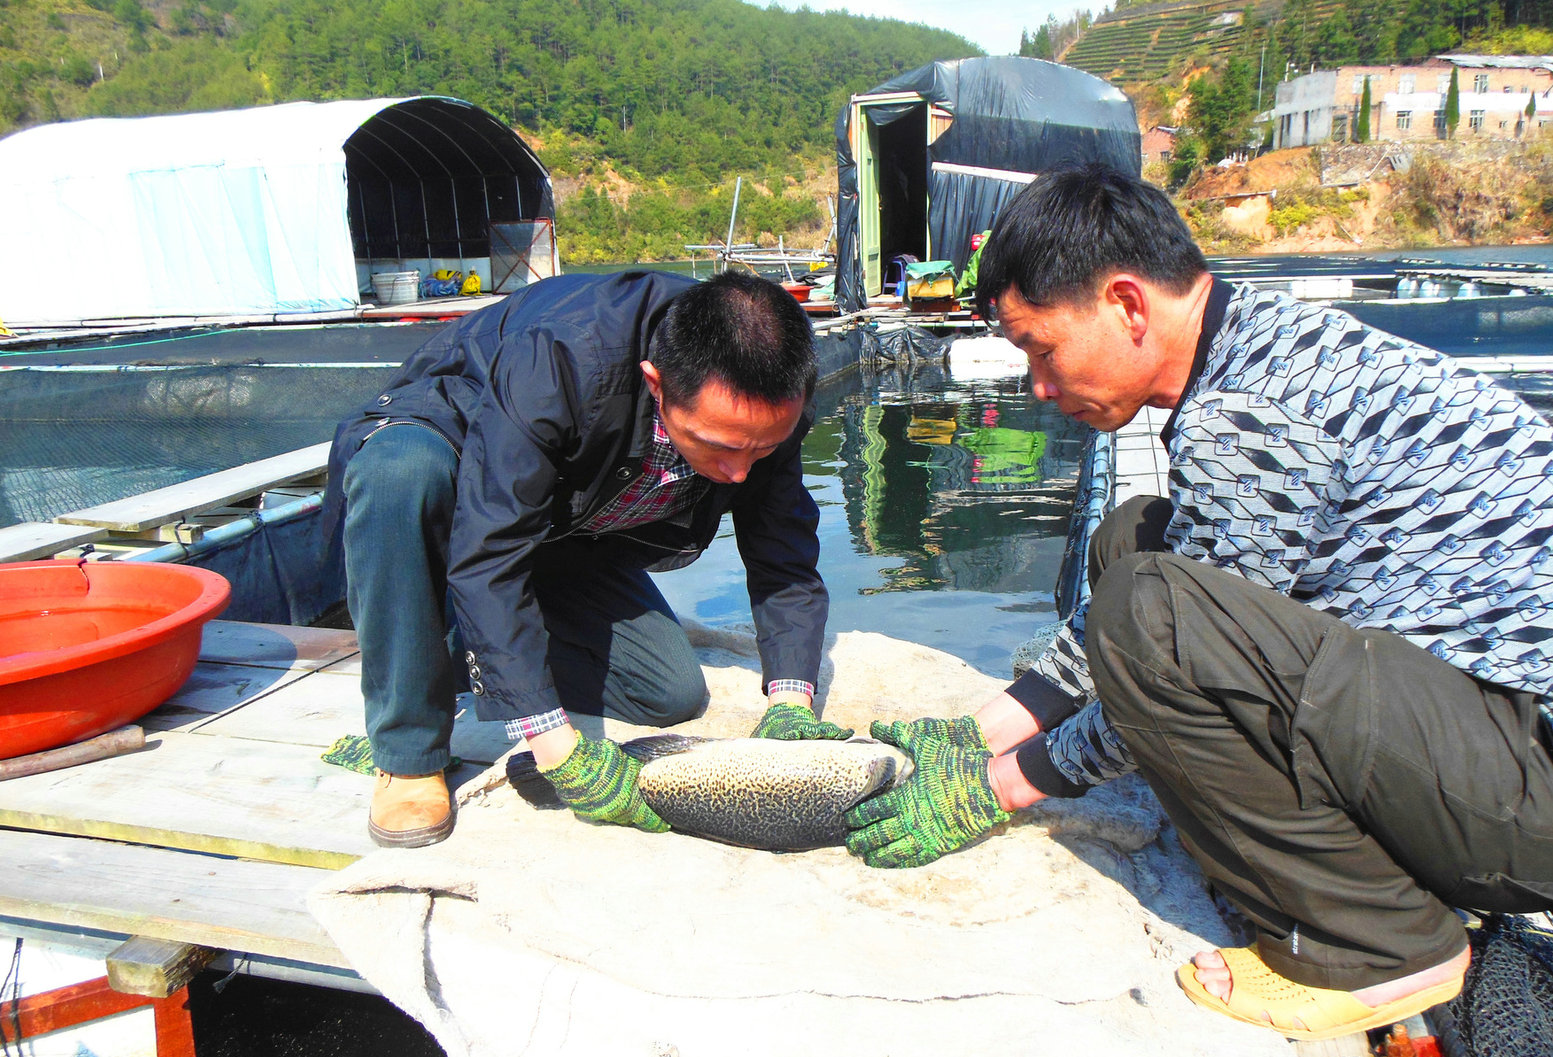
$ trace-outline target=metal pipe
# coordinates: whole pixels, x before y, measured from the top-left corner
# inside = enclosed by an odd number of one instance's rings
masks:
[[[258,532],[262,527],[281,524],[318,512],[322,507],[323,496],[321,492],[314,492],[305,497],[272,509],[257,510],[245,516],[212,528],[199,540],[189,544],[175,542],[127,557],[121,560],[134,561],[182,562]]]
[[[379,995],[380,991],[351,970],[275,957],[222,950],[210,963],[208,970],[230,973],[235,973],[285,982],[374,995]]]
[[[742,184],[742,175],[736,178],[736,184],[731,211],[727,237],[725,241],[724,255],[730,251],[732,246],[740,195]],[[725,268],[727,263],[725,259]]]

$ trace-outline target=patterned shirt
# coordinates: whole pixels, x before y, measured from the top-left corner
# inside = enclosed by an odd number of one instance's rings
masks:
[[[669,520],[690,510],[709,485],[707,479],[696,475],[689,464],[673,445],[658,413],[654,411],[652,443],[644,460],[641,474],[577,530],[583,534],[594,534],[617,531],[650,523]]]
[[[1208,347],[1207,359],[1161,437],[1170,461],[1169,497],[1175,508],[1164,537],[1171,552],[1224,568],[1361,628],[1388,629],[1484,682],[1548,697],[1553,686],[1553,427],[1514,394],[1440,353],[1367,327],[1342,312],[1239,285]],[[1064,693],[1088,703],[1044,738],[1055,771],[1078,791],[1130,770],[1133,763],[1097,701],[1083,654],[1083,613],[1078,611],[1031,670]]]

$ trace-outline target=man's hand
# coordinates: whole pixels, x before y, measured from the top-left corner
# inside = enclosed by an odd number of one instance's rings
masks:
[[[878,721],[872,722],[870,733],[873,738],[901,747],[905,739],[915,742],[930,738],[947,742],[961,748],[990,751],[988,741],[975,717],[965,715],[952,718],[926,717],[910,721],[897,721],[886,724]]]
[[[648,832],[664,832],[670,828],[644,800],[637,784],[641,763],[625,754],[615,742],[603,739],[595,741],[579,735],[570,752],[560,764],[540,771],[553,785],[558,795],[578,816],[588,820],[634,826]]]
[[[835,724],[817,719],[810,707],[799,702],[775,702],[770,705],[750,736],[754,738],[767,738],[781,740],[845,740],[853,736],[854,732],[851,728],[842,728]]]
[[[916,770],[904,785],[860,803],[846,814],[845,822],[852,830],[845,841],[850,852],[861,856],[872,867],[892,868],[922,866],[973,841],[1011,816],[999,804],[989,782],[990,751],[962,746],[911,729],[907,723],[899,733],[887,727],[875,727],[874,734],[911,754]]]

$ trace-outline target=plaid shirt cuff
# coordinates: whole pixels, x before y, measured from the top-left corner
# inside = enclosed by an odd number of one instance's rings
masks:
[[[806,681],[794,679],[779,679],[770,681],[767,685],[766,692],[768,696],[780,692],[799,692],[807,695],[812,699],[815,695],[815,685]]]
[[[541,733],[564,726],[570,721],[566,713],[563,709],[556,709],[537,715],[520,717],[506,722],[505,729],[508,739],[513,742],[524,740]]]

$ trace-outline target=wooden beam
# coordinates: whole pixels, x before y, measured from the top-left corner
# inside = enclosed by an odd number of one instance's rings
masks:
[[[224,506],[276,486],[321,473],[326,469],[330,444],[326,442],[194,479],[139,495],[59,516],[56,520],[64,524],[94,526],[113,531],[131,533],[144,532],[212,507]]]
[[[204,626],[199,659],[204,662],[304,670],[315,670],[355,656],[360,650],[354,631],[296,626],[216,620]]]
[[[347,961],[306,907],[306,894],[327,876],[319,869],[214,857],[165,849],[37,833],[5,833],[6,868],[0,872],[0,914],[12,919],[273,957],[307,964],[349,969]]]
[[[158,998],[166,998],[187,986],[200,971],[219,953],[217,949],[195,944],[137,936],[125,941],[106,958],[107,977],[111,987],[120,993]]]
[[[64,550],[103,538],[108,532],[101,527],[84,527],[47,522],[23,522],[0,529],[0,562],[19,562],[51,557]]]
[[[164,733],[149,737],[144,750],[71,769],[12,779],[0,784],[0,826],[50,833],[86,836],[281,863],[338,869],[375,850],[365,825],[374,779],[322,762],[316,745],[296,745],[185,733]]]

